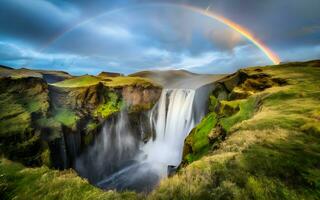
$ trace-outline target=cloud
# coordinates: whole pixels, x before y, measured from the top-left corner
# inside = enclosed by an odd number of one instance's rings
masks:
[[[0,57],[2,61],[18,60],[22,59],[26,59],[26,58],[23,54],[22,50],[16,46],[12,44],[3,42],[0,42]]]
[[[75,21],[78,16],[77,10],[71,5],[61,4],[60,7],[57,6],[48,1],[30,0],[28,2],[21,0],[1,0],[0,15],[0,25],[1,29],[0,36],[8,38],[14,37],[19,40],[33,44],[38,44],[46,40],[59,32],[67,27],[70,23]]]
[[[245,0],[234,0],[230,1],[214,0],[193,1],[189,0],[153,0],[151,4],[149,0],[130,0],[116,1],[94,0],[90,1],[82,0],[51,0],[31,0],[27,2],[22,0],[2,0],[0,10],[0,63],[18,67],[26,64],[34,68],[64,69],[76,74],[87,73],[93,74],[103,70],[130,73],[141,70],[158,68],[167,69],[183,68],[202,73],[210,72],[219,73],[231,72],[240,67],[251,65],[263,65],[271,63],[264,54],[240,34],[221,23],[202,15],[180,7],[165,5],[161,2],[192,5],[206,9],[210,5],[210,10],[220,14],[245,27],[277,53],[283,60],[312,59],[319,58],[319,48],[320,44],[319,31],[320,14],[317,10],[320,4],[317,0],[302,1],[298,0],[271,0],[267,1]],[[76,27],[79,22],[107,12],[107,14]],[[55,37],[60,39],[51,43],[47,49],[40,49]]]
[[[233,30],[229,29],[211,29],[207,34],[207,36],[208,40],[212,42],[218,49],[225,50],[233,50],[233,48],[241,44],[245,43],[243,36]]]
[[[181,69],[192,70],[196,68],[199,68],[205,65],[207,65],[224,56],[226,56],[218,52],[207,52],[203,54],[198,56],[193,57],[189,55],[185,55],[183,54],[179,56],[179,60],[177,63],[173,63],[169,66],[159,66],[155,68],[160,70],[165,69]]]

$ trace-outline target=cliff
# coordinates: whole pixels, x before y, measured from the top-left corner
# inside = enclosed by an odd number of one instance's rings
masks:
[[[288,63],[275,66],[257,67],[242,69],[231,75],[218,80],[210,98],[209,112],[203,120],[196,126],[185,140],[184,161],[177,173],[164,180],[148,195],[124,192],[103,191],[91,186],[87,181],[80,178],[71,170],[57,171],[44,167],[28,168],[1,158],[0,163],[0,195],[7,198],[25,199],[25,194],[34,199],[52,198],[67,199],[71,198],[78,199],[88,198],[99,199],[319,199],[319,177],[320,128],[319,124],[320,114],[320,79],[320,61],[312,61],[298,63]],[[4,115],[11,115],[10,108],[19,108],[20,112],[29,112],[29,104],[22,101],[15,101],[22,86],[17,85],[16,89],[10,90],[5,86],[1,88],[2,93],[1,104],[1,119],[7,119]],[[52,106],[44,104],[31,110],[37,113],[46,113],[50,116]],[[50,86],[47,95],[39,96],[25,90],[20,94],[35,99],[50,98]],[[20,118],[11,123],[30,121]],[[117,99],[114,95],[110,95],[109,99]],[[65,112],[65,116],[74,116]],[[41,92],[46,87],[39,87]],[[65,119],[60,115],[57,119]],[[88,113],[94,110],[90,107]],[[41,79],[34,79],[38,83]],[[91,102],[91,97],[86,100]],[[119,104],[112,104],[111,107]],[[6,107],[2,105],[11,105]]]
[[[42,143],[40,130],[37,127],[37,120],[40,118],[44,118],[47,116],[49,107],[49,91],[46,83],[42,78],[29,77],[25,78],[16,79],[8,78],[0,78],[0,151],[10,159],[14,160],[18,160],[28,165],[42,165],[41,154],[44,150]]]
[[[11,76],[6,75],[0,79],[0,92],[1,90],[0,109],[0,146],[1,154],[8,158],[30,166],[39,166],[45,164],[59,169],[67,168],[73,165],[75,157],[81,153],[87,146],[91,144],[96,135],[99,134],[102,125],[105,120],[121,110],[125,109],[137,118],[141,118],[145,111],[151,108],[157,101],[160,96],[161,90],[160,86],[152,83],[150,80],[126,77],[121,77],[121,79],[103,78],[91,76],[75,77],[53,84],[48,83],[42,76],[28,76],[33,71],[28,69],[28,75],[15,76],[22,73],[20,69],[19,72],[11,72]],[[7,70],[15,71],[12,68]],[[134,118],[132,123],[136,123]]]
[[[275,66],[255,67],[242,69],[235,73],[218,81],[210,99],[211,103],[209,107],[211,111],[192,131],[185,140],[184,157],[184,162],[177,174],[170,178],[161,182],[160,186],[150,195],[150,199],[172,198],[185,199],[317,199],[319,195],[319,161],[320,141],[318,136],[320,132],[319,119],[320,109],[319,105],[320,71],[320,61],[309,61],[311,62],[289,63]]]

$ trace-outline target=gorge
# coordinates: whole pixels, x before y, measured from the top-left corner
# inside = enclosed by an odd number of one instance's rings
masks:
[[[89,180],[92,184],[104,189],[130,190],[148,192],[162,179],[166,177],[176,169],[181,164],[185,138],[208,111],[208,104],[209,96],[214,87],[214,82],[222,76],[214,75],[199,75],[184,71],[145,72],[128,76],[110,76],[106,73],[102,73],[98,76],[86,76],[74,77],[62,72],[51,72],[4,68],[3,72],[5,76],[1,79],[4,104],[13,108],[21,106],[20,110],[1,113],[13,113],[2,118],[7,128],[7,133],[2,136],[4,143],[2,151],[10,158],[30,166],[46,165],[53,168],[61,170],[71,168],[75,169],[79,175]],[[14,120],[25,123],[28,129],[15,131]],[[10,90],[6,90],[6,85],[11,85]],[[23,115],[27,115],[27,119],[20,119]],[[26,139],[25,135],[31,137]],[[16,145],[22,143],[26,145]]]
[[[290,63],[274,66],[244,68],[230,75],[197,75],[184,71],[154,72],[142,72],[129,76],[107,77],[110,75],[92,76],[87,75],[75,77],[62,72],[52,72],[0,67],[0,149],[2,157],[0,161],[0,196],[6,199],[23,199],[27,196],[33,199],[144,199],[148,200],[163,199],[258,199],[257,194],[267,199],[314,199],[318,197],[319,143],[319,85],[320,61]]]
[[[130,124],[128,110],[124,109],[111,120],[104,123],[101,133],[95,140],[93,146],[89,147],[87,151],[76,160],[75,168],[81,176],[89,179],[93,184],[105,189],[130,190],[149,192],[161,179],[166,177],[180,165],[182,158],[182,153],[185,139],[191,130],[202,118],[206,114],[209,96],[213,88],[213,84],[201,85],[198,81],[197,85],[193,84],[189,85],[197,88],[182,88],[186,86],[174,84],[176,88],[163,88],[161,94],[160,98],[151,110],[144,112],[146,122],[143,126],[141,121],[137,124],[138,130]],[[143,140],[147,131],[151,132],[148,140]]]

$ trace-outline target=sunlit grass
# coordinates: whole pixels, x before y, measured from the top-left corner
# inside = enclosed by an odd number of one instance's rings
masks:
[[[54,115],[54,119],[59,122],[69,127],[73,127],[76,123],[76,122],[79,118],[75,113],[68,109],[62,108],[58,108],[60,109],[56,109]]]
[[[320,88],[320,67],[313,67],[308,63],[295,66],[289,64],[272,67],[258,68],[264,73],[268,73],[274,78],[281,78],[286,80],[289,85],[283,86],[273,86],[263,91],[255,91],[252,96],[246,99],[229,102],[224,102],[232,106],[239,105],[239,110],[235,109],[231,112],[227,113],[220,118],[220,122],[228,133],[226,138],[215,151],[208,151],[206,155],[186,167],[173,177],[163,181],[150,197],[150,199],[264,199],[320,199],[320,172],[319,168],[320,152],[320,98],[319,94]],[[245,69],[248,74],[256,74],[256,68]]]
[[[69,79],[59,82],[52,84],[53,85],[59,87],[84,87],[92,85],[96,85],[97,84],[102,80],[98,77],[88,75],[84,75],[84,76],[77,77]]]
[[[106,118],[111,115],[117,112],[119,112],[124,105],[123,100],[121,100],[117,94],[113,92],[110,92],[107,94],[108,98],[107,102],[105,104],[101,104],[97,109],[96,108],[95,115],[100,116],[104,118]]]
[[[190,163],[198,159],[206,153],[207,153],[210,147],[209,144],[209,140],[208,136],[209,134],[215,126],[217,122],[217,116],[216,114],[212,112],[212,113],[208,114],[197,126],[190,134],[188,138],[186,139],[185,144],[189,146],[190,150],[190,152],[185,152],[186,155],[184,155],[187,162]]]
[[[98,77],[89,75],[86,75],[82,76],[76,77],[59,82],[52,84],[53,85],[59,87],[85,87],[93,85],[95,85],[101,82],[102,83],[106,86],[111,87],[135,86],[147,87],[157,85],[150,80],[150,79],[138,77],[119,76],[117,77],[106,77],[108,78],[102,77]]]
[[[99,199],[109,200],[120,199],[137,199],[136,193],[128,192],[119,193],[112,191],[103,191],[89,184],[86,180],[81,178],[72,170],[59,171],[46,168],[48,167],[32,168],[26,168],[19,164],[11,162],[2,158],[0,161],[0,195],[2,199],[11,199],[13,198],[18,200],[33,199],[63,199],[67,200]]]

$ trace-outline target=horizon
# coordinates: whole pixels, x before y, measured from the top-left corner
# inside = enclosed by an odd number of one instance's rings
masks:
[[[189,70],[185,69],[147,69],[130,73],[130,74],[120,74],[124,76],[127,76],[142,72],[151,72],[158,71],[162,72],[175,71],[185,71],[191,73],[193,73],[199,75],[227,75],[232,74],[236,72],[241,69],[245,68],[249,68],[262,67],[272,66],[274,64],[270,64],[270,65],[248,66],[245,66],[235,69],[235,71],[228,73],[199,73],[193,72]],[[37,70],[62,72],[67,73],[75,77],[89,75],[93,76],[97,76],[101,73],[105,72],[110,73],[120,73],[116,71],[100,71],[94,74],[74,74],[67,71],[56,69],[34,69],[31,67],[23,67],[15,68],[11,66],[1,65],[0,63],[0,67],[7,67],[16,70],[22,69],[33,70]],[[314,59],[308,60],[309,59],[306,60],[282,62],[276,65],[281,65],[291,63],[296,63],[311,62],[320,60],[320,59]]]

